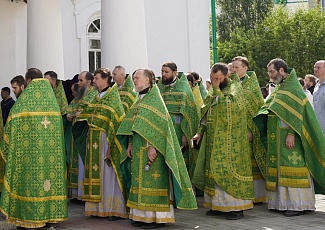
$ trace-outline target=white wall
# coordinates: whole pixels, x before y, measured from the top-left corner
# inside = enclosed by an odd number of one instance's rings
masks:
[[[309,5],[309,4],[308,0],[288,0],[286,5],[287,9],[291,12],[293,12],[300,8],[302,8],[307,9]],[[316,0],[315,1],[316,3]]]
[[[64,70],[65,75],[64,78],[67,79],[71,79],[76,74],[81,72],[81,67],[80,56],[81,58],[80,49],[80,40],[77,36],[76,21],[76,17],[74,13],[74,5],[72,1],[65,0],[61,0],[62,12],[61,11],[62,19],[63,41]]]
[[[117,23],[119,17],[124,25],[129,24],[128,28],[124,26],[106,32],[110,43],[108,50],[111,54],[111,58],[107,67],[112,68],[116,65],[126,65],[128,73],[139,67],[149,67],[159,76],[162,63],[169,60],[174,61],[178,66],[179,71],[197,71],[205,80],[209,74],[209,30],[208,26],[209,14],[209,1],[195,0],[132,0],[131,5],[124,5],[121,13],[110,11],[105,11],[106,14],[111,14],[111,26]],[[88,69],[88,60],[87,25],[95,18],[100,16],[101,10],[101,0],[61,0],[62,12],[61,11],[62,23],[64,70],[65,76],[59,76],[63,79],[71,79],[75,74]],[[9,82],[15,75],[26,73],[27,46],[27,5],[22,1],[16,3],[9,0],[0,0],[0,67],[1,71],[0,80],[0,87],[10,86]],[[136,27],[134,26],[135,18],[141,23]],[[118,4],[119,0],[104,0]],[[134,16],[141,11],[142,15]],[[123,46],[122,38],[127,46]]]
[[[167,61],[172,61],[176,63],[179,71],[187,72],[192,71],[196,71],[204,78],[209,75],[210,56],[209,55],[209,1],[193,0],[166,0],[162,1],[158,0],[145,0],[146,23],[147,35],[148,57],[149,67],[153,69],[156,75],[161,75],[161,65]]]
[[[20,74],[24,75],[26,71],[26,43],[27,39],[26,35],[27,29],[27,24],[26,20],[27,14],[27,7],[25,3],[21,2],[17,3],[9,0],[0,0],[0,32],[1,30],[0,39],[0,68],[1,72],[0,77],[0,88],[6,86],[10,87],[10,80],[15,76]]]

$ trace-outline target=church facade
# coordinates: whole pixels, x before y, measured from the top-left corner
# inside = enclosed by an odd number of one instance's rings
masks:
[[[194,0],[67,0],[0,0],[0,48],[1,52],[0,61],[1,76],[0,81],[0,87],[10,86],[10,81],[14,76],[25,73],[27,68],[36,67],[43,72],[50,70],[57,72],[60,79],[70,79],[76,74],[84,70],[92,71],[99,67],[106,67],[113,69],[117,64],[125,67],[127,72],[131,73],[136,69],[145,67],[153,70],[156,75],[160,75],[160,69],[162,64],[167,61],[174,61],[182,72],[197,71],[206,80],[209,76],[210,54],[209,29],[210,1]]]

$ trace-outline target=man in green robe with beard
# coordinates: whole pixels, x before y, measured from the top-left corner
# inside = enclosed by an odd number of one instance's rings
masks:
[[[48,223],[55,223],[66,220],[68,215],[67,204],[66,171],[64,141],[62,119],[59,107],[49,81],[43,78],[41,71],[35,68],[30,68],[25,75],[27,85],[26,89],[22,92],[12,108],[6,124],[4,138],[1,144],[1,154],[6,164],[5,176],[0,205],[1,211],[7,218],[7,222],[20,227],[29,228],[39,228],[43,227]]]
[[[300,84],[294,69],[290,70],[284,60],[277,58],[270,61],[267,66],[270,79],[277,84],[272,94],[270,95],[254,120],[259,128],[267,153],[265,158],[267,167],[266,176],[266,187],[268,191],[268,208],[283,211],[284,215],[288,217],[302,215],[305,210],[315,210],[315,195],[313,179],[316,184],[320,185],[323,189],[322,193],[324,193],[325,183],[324,177],[325,173],[325,139],[313,109]]]
[[[139,92],[139,98],[127,113],[121,124],[117,133],[119,139],[127,148],[127,153],[122,158],[122,166],[128,162],[127,156],[132,159],[131,168],[131,186],[127,204],[130,209],[130,217],[133,221],[131,224],[135,227],[141,227],[147,229],[151,229],[161,227],[166,223],[171,223],[175,222],[174,211],[173,205],[171,203],[173,193],[175,206],[181,209],[196,209],[197,206],[192,188],[172,122],[167,109],[157,87],[154,83],[155,79],[152,71],[148,69],[139,69],[135,74],[133,78],[136,91]]]
[[[75,141],[72,134],[74,128],[75,133],[79,131],[78,129],[78,125],[74,126],[73,125],[77,117],[94,99],[98,94],[97,90],[93,86],[93,74],[87,71],[84,71],[79,74],[78,79],[78,90],[75,97],[71,102],[68,107],[66,116],[63,116],[67,119],[65,137],[67,152],[67,156],[69,156],[68,162],[69,166],[68,171],[68,188],[70,188],[70,196],[74,198],[69,201],[75,203],[81,201],[83,193],[84,169],[84,155],[80,156],[80,152],[77,149],[84,148],[82,152],[84,153],[86,146],[76,146]]]
[[[236,220],[243,217],[243,210],[251,209],[253,206],[252,199],[254,199],[252,171],[250,160],[250,154],[248,150],[248,143],[245,105],[243,100],[242,87],[240,82],[233,81],[228,78],[229,75],[227,65],[223,63],[215,63],[211,69],[211,73],[210,77],[213,88],[205,100],[201,112],[202,116],[200,130],[192,139],[198,143],[201,141],[201,145],[194,174],[192,181],[195,186],[205,192],[205,206],[212,209],[205,214],[212,216],[227,212],[227,219]]]
[[[190,148],[190,144],[191,138],[196,134],[199,123],[199,113],[197,109],[192,91],[188,83],[186,76],[182,73],[177,73],[177,65],[172,62],[165,62],[162,67],[162,75],[161,79],[158,84],[159,89],[162,97],[168,110],[173,122],[177,137],[182,150],[185,162],[189,171],[190,178],[192,177],[194,169],[197,156],[197,150]]]

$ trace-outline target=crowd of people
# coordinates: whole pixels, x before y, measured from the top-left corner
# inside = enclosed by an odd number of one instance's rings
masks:
[[[10,83],[17,100],[11,99],[9,86],[1,89],[2,100],[1,105],[3,122],[0,126],[0,180],[1,188],[0,211],[7,217],[6,221],[22,228],[35,229],[67,220],[68,216],[68,203],[84,203],[86,216],[104,217],[111,221],[130,218],[132,227],[154,229],[175,222],[174,208],[192,210],[197,208],[196,196],[204,196],[204,206],[210,209],[205,215],[212,216],[224,215],[229,221],[244,218],[244,211],[253,208],[254,204],[267,203],[269,209],[278,210],[288,217],[301,215],[315,210],[315,193],[325,194],[325,135],[325,86],[325,60],[317,61],[314,66],[315,76],[310,74],[299,80],[294,69],[289,69],[285,61],[278,58],[272,60],[266,65],[270,81],[264,89],[267,95],[263,96],[263,89],[259,85],[255,72],[249,70],[249,61],[245,57],[237,56],[229,64],[217,63],[213,65],[205,88],[199,74],[195,72],[185,73],[179,72],[175,63],[167,62],[162,65],[160,78],[149,69],[139,69],[127,75],[124,66],[116,66],[112,72],[107,68],[101,68],[92,73],[84,71],[77,75],[67,88],[54,71],[41,72],[38,68],[29,68],[24,77],[20,75],[13,78]]]

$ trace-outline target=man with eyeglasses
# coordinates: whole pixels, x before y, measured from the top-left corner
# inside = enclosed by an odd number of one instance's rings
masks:
[[[322,163],[325,159],[325,139],[314,112],[298,80],[295,70],[289,70],[285,61],[281,59],[277,58],[270,61],[267,66],[270,79],[277,85],[273,92],[262,107],[254,119],[261,132],[261,138],[264,142],[267,152],[264,158],[267,168],[266,182],[268,193],[268,208],[283,211],[284,215],[288,217],[303,215],[306,210],[312,211],[315,210],[315,199],[314,182],[322,187],[325,187],[325,182],[324,177],[325,169]]]

